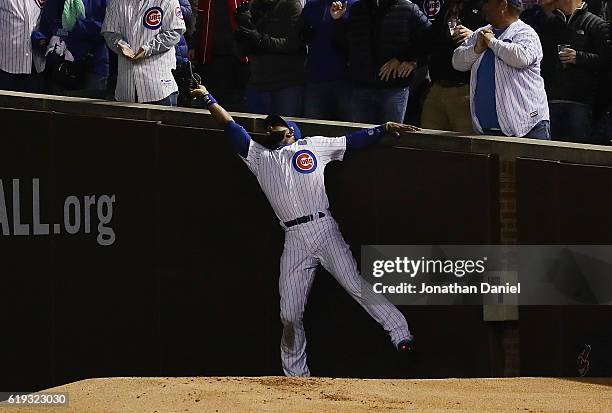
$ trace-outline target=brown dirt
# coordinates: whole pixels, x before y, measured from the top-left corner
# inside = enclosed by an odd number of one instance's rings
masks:
[[[196,377],[192,378],[110,378],[85,380],[54,388],[48,391],[69,392],[69,408],[10,408],[3,411],[18,413],[27,411],[44,412],[223,412],[359,412],[372,411],[381,412],[406,411],[433,412],[437,411],[476,412],[612,412],[612,379],[511,378],[499,379],[384,380],[354,379],[262,377],[245,378],[237,377]]]

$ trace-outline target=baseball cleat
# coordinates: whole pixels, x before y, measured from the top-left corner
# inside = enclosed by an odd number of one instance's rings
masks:
[[[415,341],[413,336],[412,338],[403,340],[401,341],[397,344],[397,348],[398,352],[403,353],[414,353],[415,349]]]

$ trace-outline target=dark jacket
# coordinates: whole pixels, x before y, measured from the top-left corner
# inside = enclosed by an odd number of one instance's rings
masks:
[[[591,104],[597,91],[601,87],[603,71],[605,67],[605,62],[609,55],[609,25],[602,19],[588,11],[586,4],[582,8],[577,10],[574,15],[568,18],[559,10],[555,10],[551,16],[534,9],[531,16],[526,19],[534,28],[540,37],[543,49],[543,58],[541,68],[549,100],[560,100]],[[564,69],[558,57],[558,44],[569,44],[577,53],[576,64],[567,64]]]
[[[251,73],[249,81],[250,86],[259,91],[269,91],[302,85],[304,80],[305,47],[300,37],[300,28],[299,24],[302,7],[300,0],[253,0],[250,5],[251,22],[257,34],[263,38],[255,46],[249,39],[237,38],[237,42],[243,46],[250,59],[250,69]]]
[[[452,39],[451,33],[447,24],[451,6],[451,2],[446,1],[437,17],[433,23],[429,32],[428,43],[430,47],[429,68],[430,77],[432,82],[441,81],[468,84],[470,80],[470,72],[462,72],[455,70],[452,66],[452,58],[454,50],[458,46]],[[473,31],[486,25],[486,21],[483,18],[480,12],[481,0],[469,0],[463,2],[462,8],[458,16],[462,25]]]
[[[415,4],[407,0],[381,0],[378,6],[376,0],[360,0],[354,4],[350,10],[350,16],[346,23],[336,21],[334,27],[339,43],[346,45],[348,53],[349,71],[352,81],[358,86],[382,88],[399,87],[406,87],[409,83],[409,78],[399,78],[382,81],[379,77],[379,70],[388,61],[393,58],[403,61],[417,60],[421,64],[425,63],[426,47],[426,32],[430,26],[428,19]]]
[[[194,16],[191,5],[189,0],[179,0],[179,2],[182,14],[187,30],[185,35],[181,35],[179,42],[175,47],[176,57],[176,61],[177,65],[183,64],[188,62],[189,58],[188,54],[189,50],[188,41],[187,43],[186,37],[193,33],[194,23]]]
[[[77,60],[85,57],[89,54],[93,55],[90,65],[90,72],[102,75],[108,75],[108,50],[104,39],[100,34],[101,26],[105,16],[107,0],[83,0],[86,14],[84,19],[79,19],[73,28],[64,40],[67,48]],[[65,0],[46,0],[43,8],[41,12],[39,31],[47,40],[58,33],[58,30],[62,29],[62,16]],[[50,55],[49,60],[57,57]]]
[[[305,5],[301,15],[301,24],[303,28],[302,36],[308,46],[308,52],[306,64],[306,72],[307,80],[314,83],[348,79],[348,67],[346,54],[334,45],[332,28],[334,23],[330,13],[330,9],[331,5],[334,0],[309,0]],[[348,0],[348,5],[349,9],[356,0]],[[342,18],[346,20],[349,16],[348,10]]]

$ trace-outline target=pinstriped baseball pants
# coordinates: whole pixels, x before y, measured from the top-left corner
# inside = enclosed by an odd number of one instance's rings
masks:
[[[303,322],[303,315],[306,303],[314,278],[316,268],[320,263],[366,311],[374,319],[388,332],[394,345],[411,336],[406,320],[402,313],[382,295],[374,293],[371,288],[363,288],[365,282],[359,274],[356,262],[341,234],[336,221],[328,215],[322,218],[286,229],[284,251],[281,258],[279,283],[280,301],[280,314],[283,327],[283,332],[280,346],[283,370],[286,376],[310,376],[306,358],[306,340]]]

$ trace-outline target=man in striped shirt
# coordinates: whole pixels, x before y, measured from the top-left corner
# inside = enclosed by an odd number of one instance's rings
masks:
[[[283,370],[287,376],[310,376],[306,360],[306,339],[302,318],[316,268],[320,264],[331,273],[342,286],[388,333],[395,348],[401,352],[411,352],[413,348],[413,338],[403,314],[382,295],[375,293],[360,277],[355,260],[328,208],[329,204],[324,185],[324,169],[329,162],[342,160],[347,150],[357,150],[376,143],[387,133],[396,134],[418,130],[414,127],[390,122],[373,128],[360,130],[342,137],[334,138],[317,136],[302,138],[298,125],[277,116],[266,117],[267,133],[255,140],[221,107],[202,85],[193,92],[194,96],[203,98],[214,120],[223,127],[234,149],[255,176],[276,214],[285,233],[285,246],[281,260],[279,286],[281,300],[280,309],[283,332],[281,343],[281,355]]]
[[[491,24],[477,30],[459,47],[454,51],[452,63],[454,68],[461,71],[471,70],[470,87],[470,102],[473,125],[476,132],[488,135],[523,137],[550,140],[550,121],[548,104],[543,79],[540,74],[540,64],[543,54],[539,37],[533,29],[519,19],[522,8],[522,0],[487,0],[482,9],[485,19]]]
[[[39,22],[41,7],[45,0],[0,0],[0,89],[34,93],[42,91],[42,80],[39,74],[44,70],[45,62],[43,49],[46,44],[43,39],[38,39],[33,35]]]
[[[176,67],[175,46],[186,29],[178,0],[111,0],[108,5],[101,31],[109,48],[118,55],[118,69],[115,99],[119,101],[137,102],[177,106],[178,87],[172,73]]]

